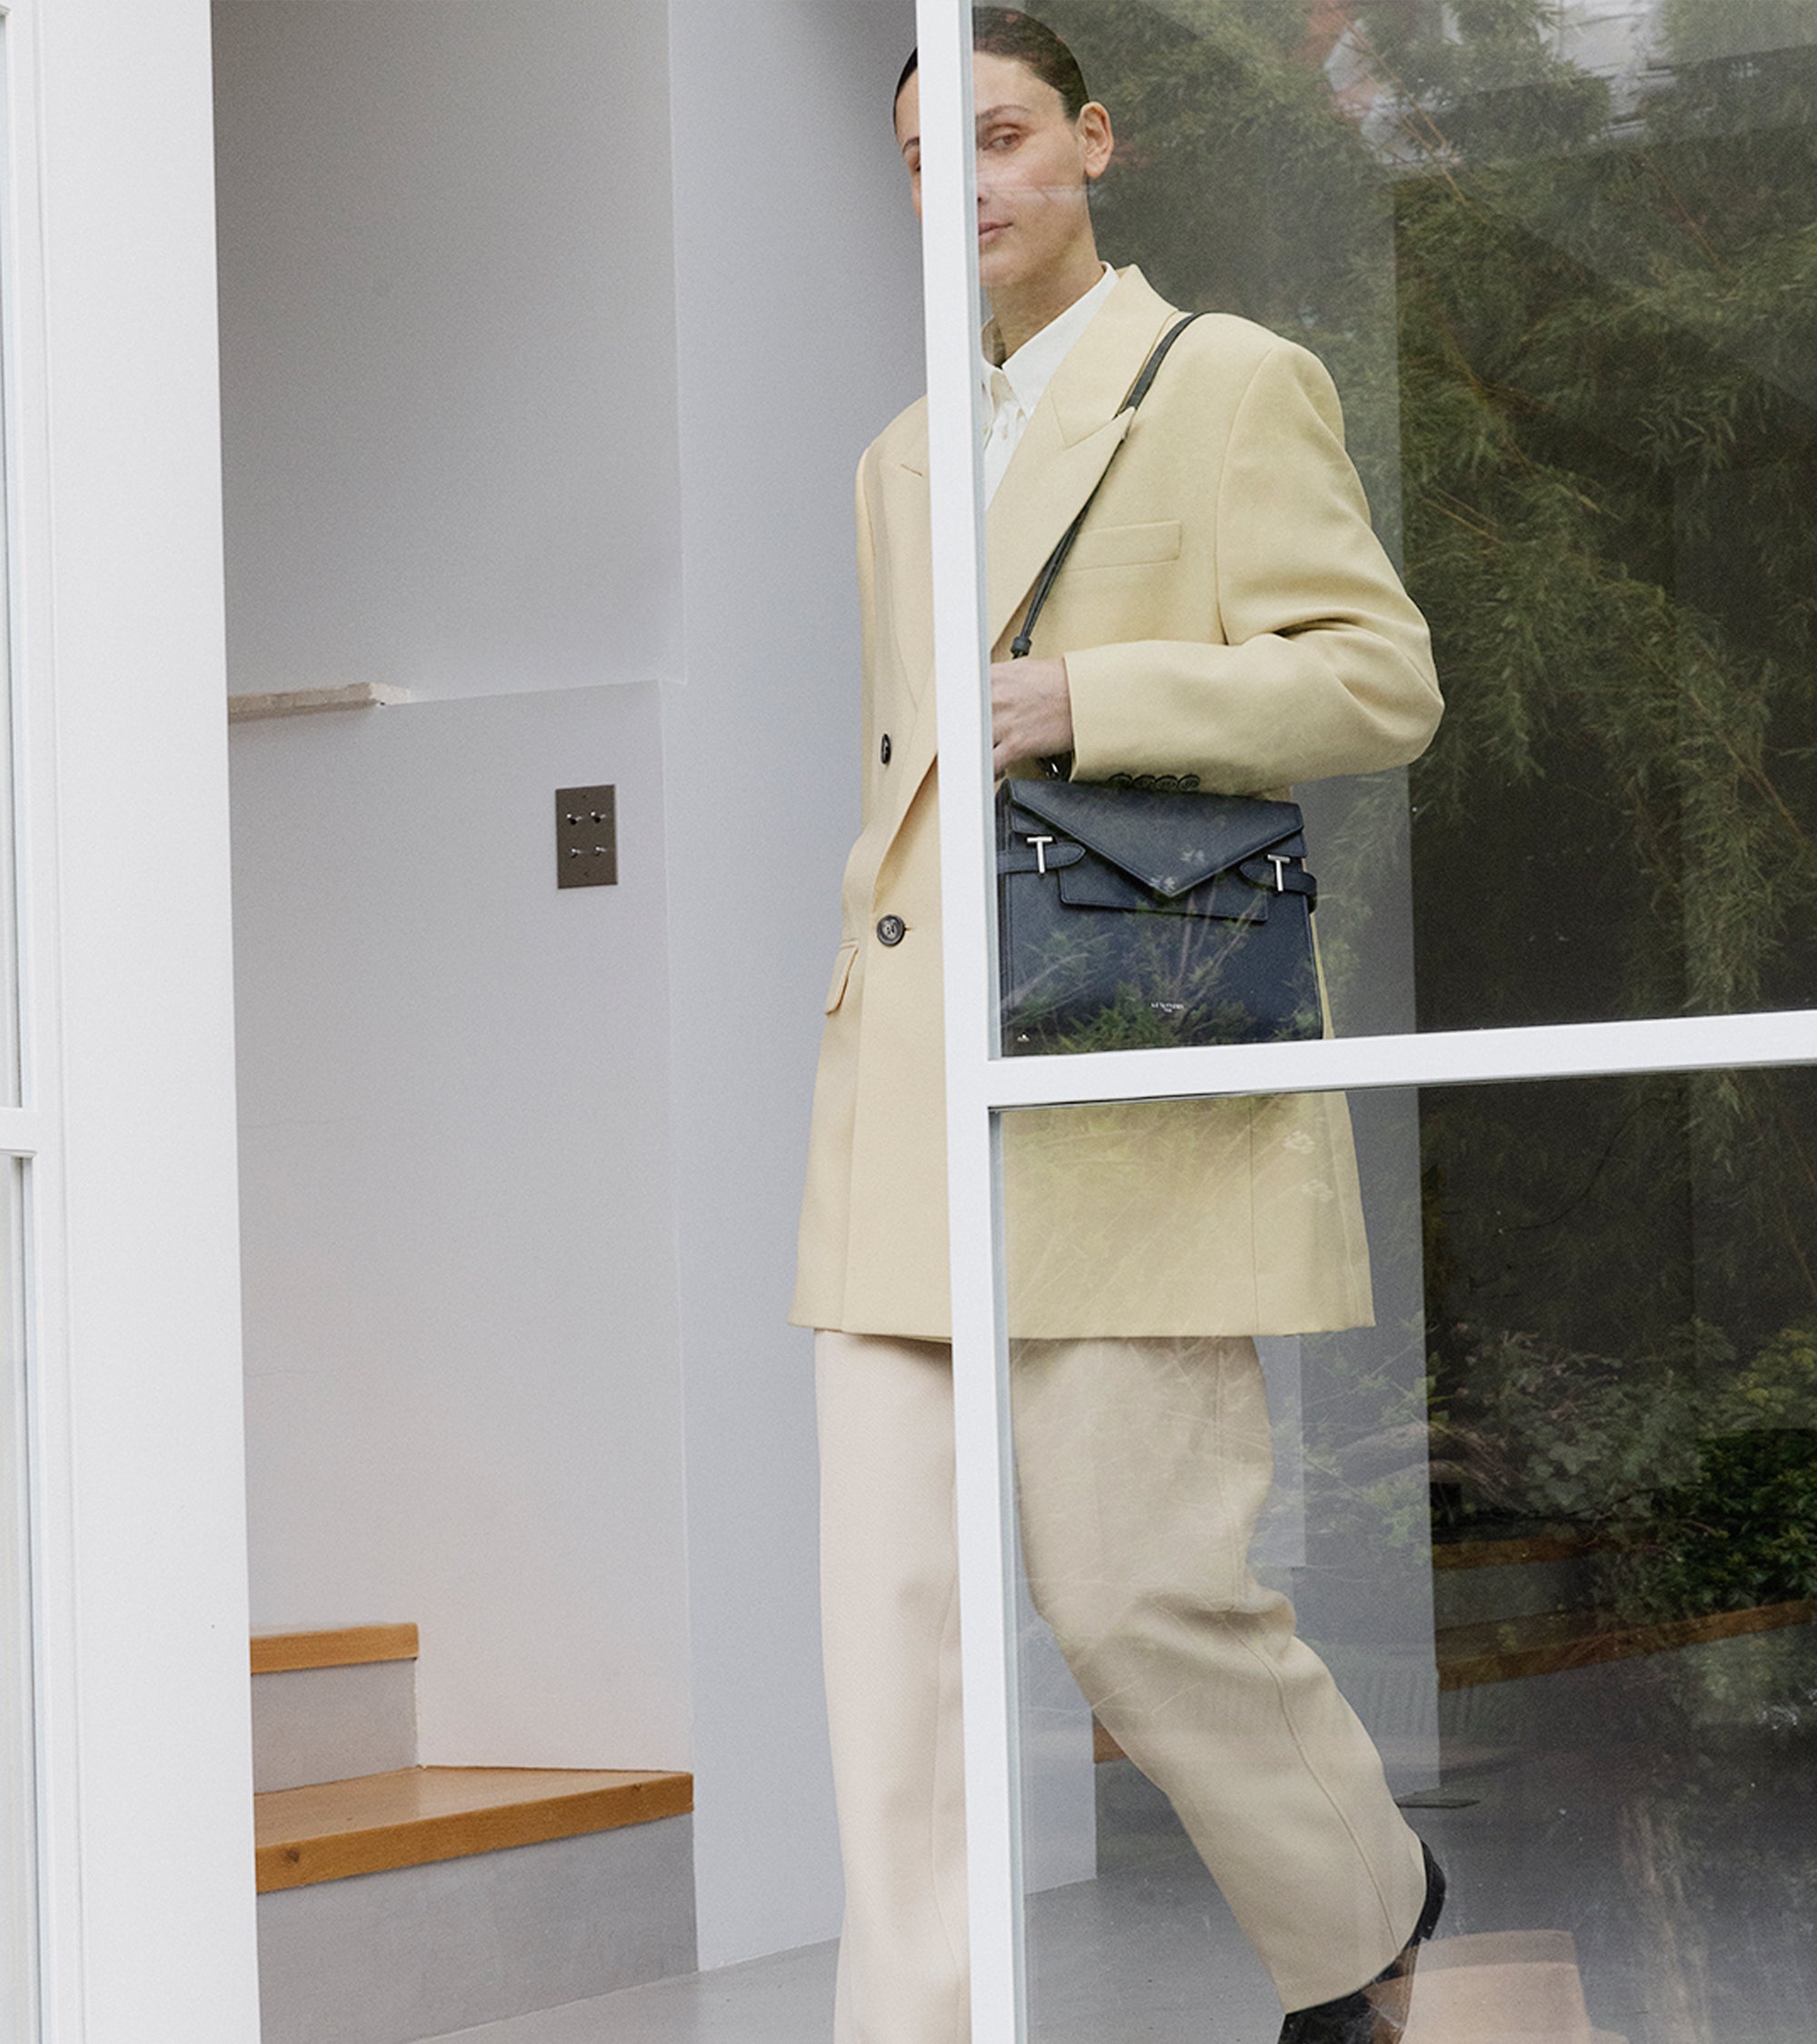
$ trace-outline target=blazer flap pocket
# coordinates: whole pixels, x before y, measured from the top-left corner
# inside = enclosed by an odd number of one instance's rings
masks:
[[[831,977],[824,1003],[824,1012],[830,1014],[836,1011],[841,1005],[859,948],[856,940],[841,944],[837,955]]]
[[[1133,565],[1177,560],[1181,548],[1181,526],[1176,520],[1144,523],[1087,527],[1081,531],[1067,561],[1067,569]]]

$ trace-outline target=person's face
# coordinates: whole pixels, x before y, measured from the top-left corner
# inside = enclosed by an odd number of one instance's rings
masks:
[[[1091,102],[1071,121],[1059,93],[1016,59],[974,53],[979,279],[986,292],[1019,289],[1060,266],[1090,231],[1086,187],[1108,163],[1112,143],[1109,117],[1102,106]],[[912,198],[918,218],[920,210],[919,72],[910,77],[896,105],[896,135],[910,174]]]

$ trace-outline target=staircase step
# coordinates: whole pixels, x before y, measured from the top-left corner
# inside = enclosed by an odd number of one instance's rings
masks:
[[[1615,1612],[1594,1608],[1442,1628],[1436,1634],[1440,1689],[1456,1690],[1581,1668],[1810,1622],[1817,1619],[1817,1599],[1648,1624],[1633,1624]]]
[[[418,1628],[414,1623],[382,1622],[321,1628],[258,1628],[251,1635],[251,1668],[253,1675],[391,1662],[416,1660],[419,1653]]]
[[[418,1760],[416,1703],[417,1627],[410,1623],[390,1622],[315,1627],[272,1627],[254,1630],[251,1642],[253,1739],[255,1791],[267,1792],[409,1768]]]
[[[406,1769],[263,1793],[255,1797],[257,1888],[263,1893],[616,1829],[688,1813],[692,1810],[692,1777],[680,1772],[428,1767]]]

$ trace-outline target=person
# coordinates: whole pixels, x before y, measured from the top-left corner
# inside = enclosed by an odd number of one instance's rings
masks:
[[[1022,1111],[1004,1131],[1013,1420],[1023,1544],[1031,1593],[1102,1724],[1168,1797],[1281,1994],[1286,2044],[1384,2044],[1401,2031],[1414,1950],[1436,1921],[1444,1878],[1394,1804],[1376,1751],[1278,1597],[1250,1573],[1246,1550],[1271,1478],[1268,1418],[1253,1336],[1365,1325],[1373,1312],[1354,1151],[1342,1097],[1313,1096]],[[975,14],[979,266],[993,313],[985,336],[990,691],[997,771],[1068,754],[1076,779],[1191,774],[1207,789],[1243,794],[1406,763],[1427,745],[1441,711],[1425,628],[1374,534],[1328,374],[1306,351],[1237,317],[1202,316],[1179,338],[1133,424],[1118,408],[1155,342],[1179,317],[1137,271],[1098,259],[1087,192],[1111,160],[1113,127],[1061,39],[1027,15],[988,7]],[[842,936],[827,997],[791,1320],[816,1330],[826,1680],[847,1898],[834,2019],[838,2044],[960,2044],[968,2029],[944,1142],[938,866],[925,402],[891,422],[861,459],[856,497],[863,662],[863,826],[842,883]],[[1103,481],[1025,660],[1004,657],[1041,564],[1099,481]],[[894,124],[919,210],[918,75],[912,55],[899,84]]]

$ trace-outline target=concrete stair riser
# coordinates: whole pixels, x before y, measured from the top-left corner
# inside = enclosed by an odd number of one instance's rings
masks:
[[[262,1895],[258,1904],[263,2044],[405,2044],[693,1970],[695,1964],[691,1818],[679,1818]]]
[[[253,1675],[252,1684],[254,1789],[261,1792],[341,1780],[415,1765],[418,1755],[414,1661],[394,1661],[347,1666],[293,1670]]]

